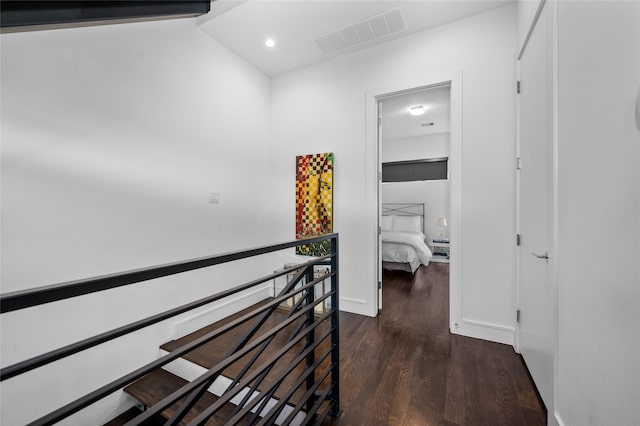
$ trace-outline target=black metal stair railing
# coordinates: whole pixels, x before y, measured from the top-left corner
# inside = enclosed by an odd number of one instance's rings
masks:
[[[0,314],[82,295],[272,252],[314,242],[331,241],[331,253],[218,293],[0,369],[0,381],[6,380],[188,311],[225,298],[242,291],[285,275],[292,277],[279,293],[262,305],[135,370],[69,403],[34,421],[31,425],[47,425],[57,423],[157,369],[228,333],[242,331],[241,337],[227,350],[226,355],[204,373],[145,410],[126,425],[135,425],[149,420],[171,407],[177,407],[165,425],[186,424],[186,415],[190,413],[189,425],[218,424],[321,424],[327,416],[337,417],[339,413],[339,377],[338,234],[329,235],[273,245],[67,283],[0,295]],[[196,403],[222,374],[232,382],[213,404],[198,412],[193,410]],[[329,269],[320,277],[313,274],[316,265],[329,265]],[[233,405],[231,413],[221,422],[220,409]],[[330,291],[324,291],[324,280],[330,280]],[[265,327],[268,319],[273,322],[277,316],[277,325]]]

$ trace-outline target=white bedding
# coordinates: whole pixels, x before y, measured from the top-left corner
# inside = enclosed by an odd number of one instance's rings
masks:
[[[382,258],[383,262],[409,263],[413,273],[421,264],[428,265],[432,255],[431,251],[425,243],[425,235],[420,232],[404,232],[382,231]]]

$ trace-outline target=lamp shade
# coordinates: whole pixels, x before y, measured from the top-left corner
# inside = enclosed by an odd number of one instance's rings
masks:
[[[440,227],[447,227],[447,222],[446,218],[442,217],[437,220],[437,226]]]

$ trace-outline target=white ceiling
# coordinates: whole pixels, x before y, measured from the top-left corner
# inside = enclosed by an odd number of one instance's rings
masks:
[[[383,0],[217,0],[212,2],[212,9],[210,13],[198,19],[199,28],[267,75],[274,76],[305,66],[324,61],[336,55],[347,53],[461,19],[509,4],[516,0],[411,0],[407,1]],[[406,29],[330,54],[325,54],[313,41],[317,36],[340,29],[399,7]],[[269,49],[264,44],[265,39],[271,37],[278,43],[275,48]]]
[[[392,140],[448,132],[450,131],[450,85],[445,85],[418,91],[413,91],[383,99],[381,108],[382,126],[382,140]],[[421,105],[425,107],[425,114],[418,116],[413,116],[408,112],[411,107]],[[433,126],[422,126],[428,123],[434,123]]]

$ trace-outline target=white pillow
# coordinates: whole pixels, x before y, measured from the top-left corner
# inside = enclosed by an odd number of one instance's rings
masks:
[[[421,222],[422,218],[421,216],[394,216],[392,224],[392,230],[399,232],[422,232]]]
[[[382,232],[383,231],[392,231],[393,216],[382,216],[380,220],[380,224]]]

